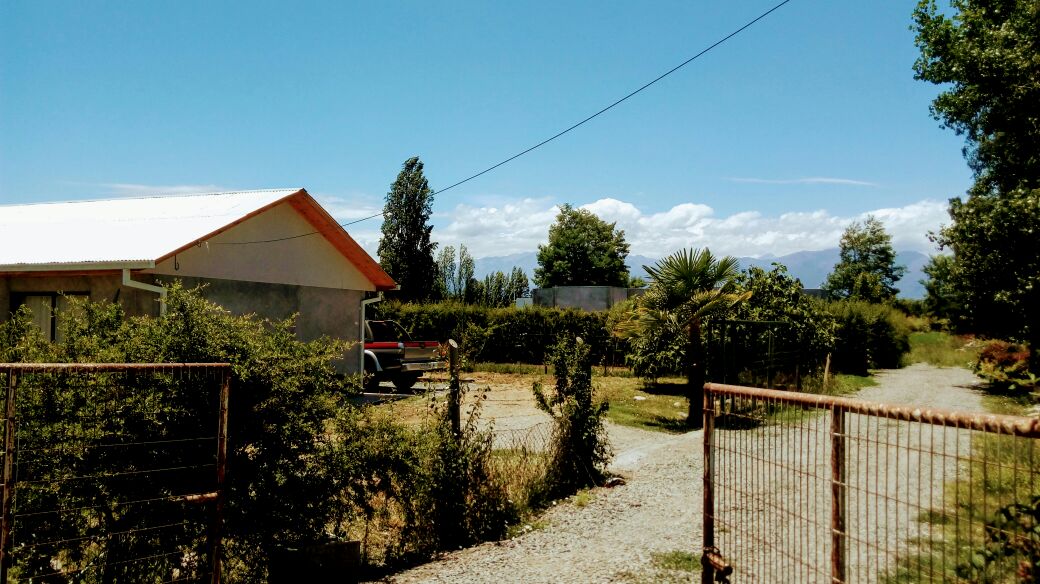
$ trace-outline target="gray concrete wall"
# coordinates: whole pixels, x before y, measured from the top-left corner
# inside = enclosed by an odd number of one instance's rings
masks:
[[[532,295],[534,305],[539,306],[582,309],[588,311],[596,311],[607,310],[615,304],[622,302],[634,295],[642,294],[642,289],[632,289],[621,287],[595,286],[562,286],[553,288],[537,289],[533,290]]]
[[[360,330],[360,304],[362,297],[362,291],[205,278],[155,276],[156,283],[169,284],[178,279],[188,289],[205,283],[202,293],[204,298],[222,306],[234,314],[252,314],[272,320],[282,320],[298,313],[295,332],[301,341],[310,341],[325,336],[351,341],[356,343],[344,356],[343,360],[336,365],[340,373],[357,373],[361,357]]]

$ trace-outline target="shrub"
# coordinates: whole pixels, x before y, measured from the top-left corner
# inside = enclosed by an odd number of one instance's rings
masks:
[[[906,316],[891,306],[852,300],[827,302],[823,308],[836,319],[835,343],[832,358],[832,368],[836,371],[865,376],[870,368],[898,368],[901,364],[902,355],[909,351],[909,340],[910,326]]]
[[[554,418],[554,429],[550,446],[550,461],[545,486],[545,495],[552,498],[570,495],[580,489],[599,484],[603,478],[605,467],[610,457],[610,449],[602,419],[609,405],[605,402],[594,403],[591,367],[591,348],[580,338],[572,341],[564,336],[552,349],[551,359],[556,379],[554,391],[549,394],[537,381],[533,386],[537,406]]]
[[[545,362],[547,351],[558,336],[581,337],[598,349],[593,349],[593,358],[597,363],[605,356],[608,348],[614,348],[606,327],[607,313],[543,307],[523,307],[490,308],[453,302],[422,304],[387,302],[376,305],[378,318],[395,320],[405,327],[413,337],[419,339],[445,341],[450,338],[460,341],[469,362],[516,362],[538,364]]]
[[[348,346],[330,338],[304,344],[295,337],[293,319],[273,322],[249,316],[237,316],[203,299],[199,292],[174,285],[168,294],[166,315],[158,318],[127,318],[117,304],[76,302],[63,320],[63,342],[44,342],[25,308],[0,325],[0,360],[26,362],[230,362],[233,376],[229,408],[229,452],[225,516],[226,576],[237,581],[264,581],[272,548],[321,541],[330,535],[355,535],[368,539],[367,527],[375,523],[388,528],[378,538],[385,559],[398,560],[425,557],[439,550],[501,536],[515,512],[500,482],[491,471],[491,437],[477,430],[474,416],[457,439],[441,414],[421,429],[406,428],[391,419],[375,418],[349,406],[344,399],[355,387],[336,373],[332,364]],[[202,400],[186,400],[184,392],[154,391],[148,394],[149,407],[193,413],[205,405]],[[140,398],[123,405],[132,408]]]
[[[1028,391],[1037,387],[1037,377],[1029,371],[1031,352],[1025,345],[1016,344],[1001,340],[991,340],[986,343],[980,352],[978,360],[973,364],[973,370],[981,377],[987,380],[995,389],[1008,391],[1023,390]]]

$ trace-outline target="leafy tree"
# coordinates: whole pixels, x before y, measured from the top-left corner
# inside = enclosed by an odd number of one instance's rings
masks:
[[[973,332],[1028,341],[1032,347],[1040,347],[1040,229],[1040,188],[1027,193],[1015,191],[1007,196],[973,196],[966,201],[952,200],[950,210],[954,223],[943,230],[939,241],[953,249],[955,258],[946,275],[952,303],[948,308],[959,323]]]
[[[549,231],[547,244],[538,248],[538,267],[535,271],[535,283],[540,287],[583,285],[626,286],[628,282],[628,271],[625,262],[629,252],[629,245],[625,240],[623,230],[616,229],[615,223],[606,223],[588,210],[574,208],[569,204],[564,204]]]
[[[452,246],[443,247],[437,256],[438,280],[438,286],[441,298],[448,299],[457,299],[460,295],[456,289],[456,277],[457,267],[455,259],[455,248]]]
[[[423,173],[423,164],[418,157],[413,157],[404,162],[402,169],[387,194],[383,214],[382,236],[378,248],[381,265],[392,278],[399,283],[401,290],[395,294],[403,301],[426,300],[436,293],[438,269],[433,255],[436,245],[429,239],[433,227],[429,224],[433,194]]]
[[[522,268],[515,266],[510,275],[507,286],[508,294],[511,303],[518,298],[530,296],[530,289],[529,278]]]
[[[939,9],[934,0],[920,0],[913,14],[916,43],[921,53],[914,66],[915,78],[945,87],[931,105],[932,116],[966,139],[965,154],[977,180],[972,195],[1007,193],[1020,188],[1031,189],[1040,188],[1040,57],[1040,3],[1036,0],[952,0],[953,14]]]
[[[687,424],[699,428],[703,411],[703,386],[705,378],[705,358],[702,339],[702,320],[730,309],[749,298],[750,293],[738,291],[736,280],[739,273],[739,261],[733,257],[716,258],[708,248],[700,249],[683,249],[661,260],[654,266],[644,266],[653,283],[640,299],[639,305],[629,322],[621,327],[631,336],[648,335],[651,339],[660,329],[681,331],[686,340],[685,359],[686,363],[688,411]]]
[[[895,252],[891,244],[891,236],[886,232],[882,223],[873,216],[868,216],[863,223],[854,222],[845,230],[840,243],[840,259],[824,284],[824,288],[833,298],[849,298],[860,299],[872,302],[880,302],[894,298],[898,291],[893,285],[905,274],[906,268],[895,264]]]
[[[780,330],[790,345],[797,346],[802,365],[811,366],[821,362],[826,353],[832,349],[834,342],[835,323],[833,318],[819,307],[819,301],[805,294],[800,280],[790,275],[786,266],[774,262],[772,270],[767,271],[759,267],[751,267],[737,278],[737,288],[750,294],[750,298],[736,307],[732,315],[735,319],[754,321],[774,321],[788,323],[787,328]]]
[[[459,245],[459,263],[454,288],[457,297],[461,299],[467,297],[467,288],[474,277],[475,264],[465,245]]]
[[[924,308],[926,313],[939,318],[950,318],[963,313],[960,295],[953,283],[953,273],[956,268],[954,256],[941,254],[932,256],[922,270],[927,278],[921,281],[925,288],[926,294],[924,301]],[[958,323],[950,323],[959,328]]]
[[[916,78],[944,86],[944,91],[932,102],[932,115],[966,139],[964,154],[976,177],[967,200],[950,199],[951,224],[938,234],[936,242],[954,252],[952,263],[941,271],[956,302],[948,306],[951,318],[976,332],[1021,338],[1036,348],[1040,342],[1037,309],[1040,233],[1036,226],[1040,220],[1040,55],[1040,3],[1036,0],[952,0],[953,11],[940,11],[932,0],[921,0],[914,13],[916,43],[922,53],[915,64]],[[1032,369],[1040,372],[1040,359],[1033,358]]]

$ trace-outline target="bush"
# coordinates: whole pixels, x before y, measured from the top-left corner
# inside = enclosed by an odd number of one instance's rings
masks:
[[[986,343],[980,352],[978,360],[973,364],[973,370],[981,377],[987,380],[995,389],[1007,391],[1023,390],[1028,391],[1037,387],[1037,377],[1029,371],[1031,352],[1025,345],[1011,343],[1001,340],[991,340]]]
[[[864,376],[872,368],[897,368],[901,366],[902,356],[909,351],[910,324],[906,316],[887,304],[874,304],[862,301],[843,300],[830,302],[823,305],[825,309],[836,321],[835,343],[832,358],[832,370]]]
[[[545,362],[548,349],[559,336],[581,337],[593,346],[592,358],[598,362],[618,345],[609,335],[606,327],[607,313],[543,307],[524,307],[489,308],[453,302],[422,304],[386,302],[375,305],[378,318],[398,321],[415,339],[445,341],[450,338],[459,340],[469,362],[515,362],[537,364]]]
[[[368,537],[369,525],[393,526],[380,540],[384,559],[397,560],[426,557],[439,550],[501,536],[515,512],[499,480],[491,472],[491,437],[477,430],[474,416],[456,440],[442,414],[421,429],[406,428],[392,420],[372,417],[349,406],[344,400],[356,387],[336,374],[332,362],[342,356],[347,344],[328,338],[304,344],[295,337],[293,319],[273,322],[249,316],[237,316],[203,299],[197,290],[186,290],[174,285],[167,298],[167,314],[158,318],[127,318],[117,304],[76,302],[63,318],[62,343],[45,342],[24,307],[0,326],[0,361],[29,362],[230,362],[233,376],[229,408],[229,451],[225,516],[225,574],[232,580],[264,582],[270,550],[278,546],[292,546],[325,540],[329,535]],[[185,400],[183,392],[155,391],[148,394],[149,407],[195,413],[204,400]],[[134,399],[123,405],[128,408],[142,400]]]
[[[533,386],[537,406],[554,418],[554,429],[550,446],[550,460],[544,493],[551,498],[566,496],[582,488],[599,484],[604,476],[604,469],[610,457],[610,449],[603,424],[603,417],[609,407],[606,402],[594,403],[591,368],[591,349],[581,338],[573,341],[565,337],[552,348],[551,359],[556,379],[555,390],[548,394],[538,381]]]

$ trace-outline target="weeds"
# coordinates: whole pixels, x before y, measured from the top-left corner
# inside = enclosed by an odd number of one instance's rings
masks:
[[[977,360],[980,348],[977,342],[971,338],[952,335],[944,332],[915,332],[910,335],[910,352],[904,356],[904,364],[925,363],[940,367],[970,367],[973,362]]]

